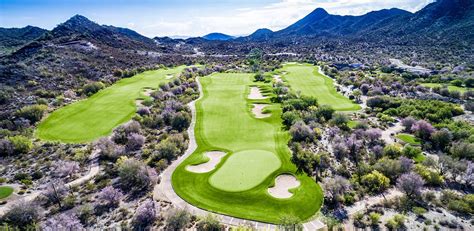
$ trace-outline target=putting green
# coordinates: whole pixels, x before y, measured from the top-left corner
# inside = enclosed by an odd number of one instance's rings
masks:
[[[8,197],[13,193],[14,189],[12,187],[6,186],[0,186],[0,199],[3,199]]]
[[[274,153],[260,150],[246,150],[248,151],[243,151],[232,154],[218,171],[210,177],[210,184],[215,187],[222,190],[232,192],[244,191],[252,188],[258,185],[273,172],[277,170],[281,165],[279,158]]]
[[[473,90],[472,88],[462,87],[455,86],[451,85],[448,84],[448,90],[451,91],[457,91],[461,93],[464,93],[469,90]],[[428,88],[443,87],[443,84],[437,83],[422,83],[421,85]]]
[[[236,217],[273,223],[278,223],[283,216],[292,215],[303,221],[312,217],[319,209],[323,201],[322,189],[311,178],[303,174],[296,174],[296,168],[290,160],[291,154],[287,146],[289,136],[287,132],[282,130],[281,112],[281,105],[272,103],[269,98],[261,100],[249,100],[250,87],[257,85],[264,88],[271,88],[270,84],[258,83],[253,82],[253,75],[241,73],[217,73],[200,79],[203,91],[203,97],[196,102],[196,115],[195,136],[198,146],[195,152],[180,164],[173,173],[172,178],[173,189],[178,195],[189,203],[206,210]],[[268,194],[268,188],[274,185],[275,178],[282,174],[294,174],[302,185],[293,191],[294,195],[288,199],[278,199]],[[220,151],[228,153],[211,172],[203,173],[194,173],[186,170],[186,166],[200,164],[209,160],[206,156],[201,154],[209,151]],[[251,111],[254,103],[269,104],[266,108],[272,116],[262,119],[255,118]]]
[[[109,135],[115,127],[128,121],[136,114],[136,99],[145,97],[141,92],[146,88],[157,88],[159,84],[169,81],[165,76],[178,74],[183,70],[185,66],[181,66],[173,69],[162,69],[144,72],[133,77],[120,80],[112,86],[100,91],[89,98],[80,101],[59,109],[53,112],[40,123],[36,131],[36,136],[41,139],[52,141],[58,141],[70,143],[79,143],[92,141],[103,136]]]
[[[319,105],[328,105],[339,111],[355,111],[361,109],[360,105],[356,104],[335,90],[334,81],[330,78],[320,73],[318,67],[308,64],[298,64],[286,63],[280,71],[287,72],[287,74],[281,77],[286,81],[287,81],[293,91],[301,93],[303,95],[317,97]]]

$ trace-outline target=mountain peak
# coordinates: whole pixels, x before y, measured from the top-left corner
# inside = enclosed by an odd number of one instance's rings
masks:
[[[235,37],[225,34],[216,32],[205,35],[205,36],[201,37],[207,40],[215,40],[224,41],[233,39]]]
[[[95,31],[102,29],[102,27],[96,23],[81,15],[75,15],[69,19],[65,22],[59,25],[55,28],[52,30],[53,34],[60,35],[69,34],[72,32],[76,32],[85,33]]]
[[[323,16],[328,15],[330,14],[324,9],[322,8],[317,8],[312,12],[311,11],[310,15],[319,15]]]
[[[78,14],[76,14],[65,22],[65,23],[76,24],[97,24],[93,22],[86,17]]]

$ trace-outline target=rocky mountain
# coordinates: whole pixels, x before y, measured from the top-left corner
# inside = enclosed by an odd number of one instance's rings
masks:
[[[424,8],[414,14],[407,16],[394,18],[374,25],[362,32],[371,37],[379,37],[383,35],[405,41],[421,39],[430,39],[434,41],[449,43],[463,43],[467,44],[474,42],[474,1],[470,0],[439,0],[428,5]]]
[[[211,33],[201,37],[207,40],[216,41],[225,41],[230,40],[235,38],[234,36],[226,35],[228,34],[218,33]]]
[[[396,17],[402,17],[412,14],[409,12],[398,9],[394,9],[375,11],[359,16],[348,16],[332,15],[322,8],[318,8],[302,19],[282,30],[275,32],[275,37],[294,36],[345,36],[354,34],[364,30],[368,27],[376,24],[382,21]]]
[[[141,35],[134,31],[129,29],[110,26],[103,26],[91,21],[85,17],[77,14],[65,22],[59,25],[50,32],[43,40],[54,40],[66,42],[77,40],[87,40],[93,43],[96,42],[111,47],[125,49],[144,49],[156,50],[157,48],[155,42],[151,39]]]
[[[45,34],[47,30],[37,27],[29,26],[21,28],[0,28],[0,57],[2,54],[6,54],[36,39]]]
[[[470,0],[439,0],[428,5],[416,13],[412,13],[402,10],[396,8],[370,12],[360,16],[348,16],[332,15],[322,8],[318,8],[305,17],[293,24],[279,31],[272,33],[266,32],[265,37],[277,40],[287,40],[291,38],[306,38],[310,37],[315,38],[362,40],[368,42],[379,42],[388,43],[393,42],[398,44],[432,42],[467,44],[474,42],[474,1]],[[247,36],[248,40],[259,41],[258,37]]]

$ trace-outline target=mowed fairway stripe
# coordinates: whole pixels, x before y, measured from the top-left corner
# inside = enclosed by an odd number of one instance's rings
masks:
[[[169,74],[178,74],[184,69],[184,65],[173,69],[163,69],[145,72],[130,78],[123,79],[90,97],[57,110],[52,113],[39,124],[36,134],[40,139],[73,143],[89,142],[106,135],[110,134],[115,127],[130,120],[136,112],[136,99],[143,96],[141,92],[146,88],[157,88],[159,84],[170,80],[165,78]]]
[[[198,146],[197,150],[177,167],[172,176],[172,182],[173,188],[178,195],[189,203],[206,210],[228,215],[235,217],[272,223],[278,223],[283,215],[293,215],[302,220],[307,220],[319,210],[323,199],[321,188],[310,178],[305,175],[296,175],[296,169],[290,160],[290,152],[287,146],[289,135],[281,129],[281,107],[277,104],[271,104],[270,99],[263,100],[271,111],[271,117],[262,120],[254,117],[251,112],[253,101],[247,99],[251,85],[255,85],[252,74],[232,73],[220,73],[200,78],[204,95],[196,104],[196,120],[195,133]],[[267,189],[273,184],[275,177],[285,173],[295,174],[302,185],[295,190],[293,198],[288,199],[278,199],[269,195]],[[186,166],[203,163],[208,160],[202,154],[210,151],[222,151],[228,153],[216,167],[213,171],[206,173],[194,173],[186,170]]]
[[[355,111],[360,109],[361,107],[350,100],[338,92],[336,90],[332,79],[320,73],[319,72],[317,67],[307,64],[285,64],[281,70],[288,72],[283,77],[288,83],[294,92],[299,92],[303,95],[317,97],[319,105],[328,105],[339,111]]]

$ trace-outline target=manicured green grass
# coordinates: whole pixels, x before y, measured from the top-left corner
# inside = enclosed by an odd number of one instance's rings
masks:
[[[236,192],[248,190],[259,185],[266,178],[280,167],[281,163],[278,157],[274,153],[260,150],[247,150],[243,151],[237,152],[230,156],[220,169],[212,175],[209,181],[212,186],[225,191]]]
[[[420,154],[418,155],[414,158],[412,159],[416,162],[414,163],[423,163],[421,162],[425,161],[426,157],[424,156],[426,155]]]
[[[170,80],[165,78],[169,74],[178,74],[185,68],[183,66],[171,69],[163,69],[144,72],[133,77],[124,79],[84,100],[69,105],[53,112],[40,123],[36,132],[36,136],[43,140],[56,141],[71,143],[89,142],[106,135],[110,134],[115,127],[128,121],[135,115],[136,109],[136,99],[145,97],[141,92],[146,88],[157,88],[159,84]]]
[[[347,123],[347,124],[349,128],[353,129],[360,123],[357,121],[352,121],[352,120]]]
[[[290,152],[287,146],[289,134],[281,129],[281,106],[277,104],[272,104],[269,99],[261,100],[248,100],[247,96],[250,91],[250,86],[258,84],[268,92],[271,86],[253,82],[253,75],[238,73],[218,73],[200,79],[203,89],[203,98],[196,102],[197,119],[195,129],[196,140],[198,145],[197,150],[180,165],[174,172],[172,176],[173,188],[180,197],[192,204],[206,210],[247,219],[276,223],[285,215],[292,215],[302,220],[307,220],[319,210],[323,201],[322,189],[309,177],[302,174],[296,174],[296,168],[290,161]],[[282,173],[293,173],[301,183],[301,186],[294,190],[294,196],[288,199],[277,199],[269,195],[267,191],[274,183],[275,178]],[[208,160],[202,154],[208,151],[223,151],[228,153],[216,167],[213,171],[201,174],[193,173],[186,170],[186,165],[199,164]],[[252,103],[267,103],[271,116],[264,119],[258,119],[251,115]],[[274,159],[262,163],[260,155],[254,156],[254,152],[249,150],[259,150],[271,153],[277,157],[282,164],[277,165]],[[212,186],[211,181],[227,178],[237,179],[235,182],[225,182],[225,190]],[[237,176],[244,171],[238,168],[245,163],[246,158],[249,166],[245,166],[247,176],[262,171],[262,176],[249,176],[249,180]],[[245,182],[246,188],[256,185],[245,191],[234,192]],[[268,169],[267,164],[273,167]],[[275,166],[276,170],[270,173]]]
[[[421,142],[414,136],[410,134],[402,133],[401,133],[396,136],[396,137],[404,142],[408,144],[415,145],[421,145]]]
[[[286,80],[290,87],[295,92],[299,92],[303,95],[316,97],[320,105],[328,105],[339,111],[355,111],[361,109],[360,105],[356,104],[335,90],[334,81],[330,78],[320,73],[317,67],[307,64],[285,64],[281,70],[289,73],[281,77]]]
[[[12,187],[6,186],[0,186],[0,199],[3,199],[8,197],[13,193],[14,189]]]
[[[451,91],[457,91],[461,93],[465,93],[468,90],[472,90],[472,89],[464,87],[460,87],[451,85],[448,85],[448,90]],[[440,87],[444,86],[442,85],[444,84],[436,83],[422,83],[421,85],[429,88]]]

